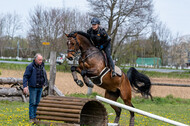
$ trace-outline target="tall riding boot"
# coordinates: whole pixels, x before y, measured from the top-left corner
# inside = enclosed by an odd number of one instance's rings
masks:
[[[113,77],[117,76],[116,72],[115,71],[115,66],[111,57],[110,57],[109,61],[110,67],[112,71],[111,73],[111,77]]]
[[[113,64],[112,69],[112,77],[118,76],[117,75],[115,71],[115,66]]]

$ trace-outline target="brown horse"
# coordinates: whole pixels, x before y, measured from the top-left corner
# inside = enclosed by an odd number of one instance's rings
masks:
[[[78,66],[72,66],[71,69],[74,80],[79,86],[83,86],[83,82],[80,80],[78,80],[78,78],[76,74],[76,72],[80,73],[83,78],[84,83],[89,87],[93,87],[94,86],[90,83],[89,78],[97,85],[102,88],[106,89],[105,96],[107,98],[116,101],[118,98],[120,96],[126,105],[133,107],[134,107],[131,102],[132,95],[131,94],[131,85],[135,86],[138,91],[138,87],[132,83],[130,85],[130,82],[127,76],[122,71],[120,76],[112,77],[111,78],[111,73],[110,69],[108,69],[105,62],[105,58],[102,52],[94,46],[89,37],[86,33],[79,31],[75,32],[71,32],[70,34],[66,34],[66,35],[68,39],[67,40],[68,51],[67,58],[72,61],[77,54],[79,50],[81,53]],[[114,122],[117,123],[119,122],[121,112],[121,108],[111,105],[111,107],[115,110],[116,114],[116,117]],[[130,126],[134,126],[134,112],[130,111]],[[134,72],[133,71],[132,69],[130,73]],[[135,75],[131,78],[134,79]]]

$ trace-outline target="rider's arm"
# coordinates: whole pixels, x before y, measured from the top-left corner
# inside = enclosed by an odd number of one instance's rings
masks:
[[[100,36],[105,40],[107,40],[108,36],[108,35],[104,28],[101,28],[100,32]]]

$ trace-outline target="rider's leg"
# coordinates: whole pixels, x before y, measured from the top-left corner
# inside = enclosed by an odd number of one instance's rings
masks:
[[[112,70],[112,77],[116,76],[115,70],[115,66],[112,59],[111,54],[111,44],[110,43],[105,47],[104,52],[105,52],[109,63],[108,63],[110,66]]]

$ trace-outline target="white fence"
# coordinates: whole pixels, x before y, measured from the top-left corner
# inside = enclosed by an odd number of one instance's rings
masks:
[[[132,111],[140,114],[146,116],[159,120],[164,122],[172,124],[178,126],[188,126],[188,125],[175,121],[169,119],[156,115],[143,111],[129,106],[116,102],[99,96],[96,96],[96,99],[109,104],[116,106],[121,108],[126,109],[130,111]]]
[[[4,60],[9,59],[10,60],[11,59],[20,61],[24,60],[31,61],[34,59],[32,58],[28,58],[16,57],[5,57],[1,56],[0,59],[6,59]]]

